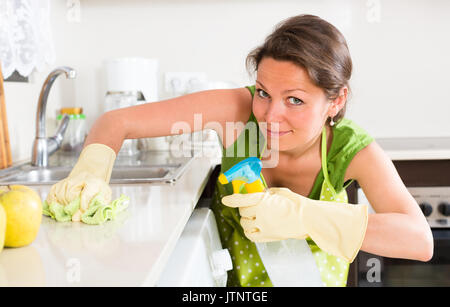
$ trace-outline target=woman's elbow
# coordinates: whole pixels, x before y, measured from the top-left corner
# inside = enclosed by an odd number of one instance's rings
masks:
[[[430,261],[433,257],[434,249],[434,241],[432,233],[430,228],[427,226],[422,233],[422,237],[420,240],[421,243],[419,256],[417,260],[421,261],[426,262]]]
[[[92,143],[99,143],[104,144],[110,147],[117,153],[120,149],[122,145],[123,141],[126,137],[127,132],[124,118],[120,116],[120,114],[114,110],[105,113],[100,116],[94,123],[85,141],[85,146],[86,146]]]

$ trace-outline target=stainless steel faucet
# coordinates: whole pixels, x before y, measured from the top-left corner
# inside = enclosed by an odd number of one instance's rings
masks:
[[[45,118],[47,101],[50,90],[54,82],[59,75],[65,74],[67,79],[74,79],[76,76],[76,71],[69,67],[63,66],[55,69],[49,74],[42,87],[39,98],[36,116],[36,136],[33,144],[31,165],[35,166],[44,167],[48,166],[48,158],[60,147],[69,122],[69,116],[65,115],[54,136],[47,138],[46,135],[46,122]]]

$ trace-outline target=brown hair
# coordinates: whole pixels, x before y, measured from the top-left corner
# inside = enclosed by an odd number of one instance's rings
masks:
[[[326,21],[316,16],[310,15],[298,15],[290,18],[278,24],[272,34],[270,34],[262,45],[251,51],[246,60],[247,67],[249,71],[257,72],[260,61],[265,57],[270,57],[276,60],[283,60],[290,61],[306,70],[310,78],[315,85],[323,89],[325,94],[328,99],[332,100],[338,97],[340,91],[344,86],[348,87],[350,92],[349,82],[352,71],[352,62],[346,41],[344,37],[338,29]],[[333,119],[337,122],[344,117],[346,104]]]

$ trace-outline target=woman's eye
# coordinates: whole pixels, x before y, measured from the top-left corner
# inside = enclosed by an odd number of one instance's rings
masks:
[[[301,99],[294,97],[289,97],[288,100],[291,104],[295,105],[299,105],[303,104],[303,101]]]
[[[268,98],[269,96],[265,91],[261,89],[257,89],[258,96],[260,96],[262,98]]]

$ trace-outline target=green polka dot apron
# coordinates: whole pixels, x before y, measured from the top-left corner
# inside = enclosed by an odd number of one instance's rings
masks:
[[[217,182],[216,187],[216,192],[213,199],[212,209],[215,214],[223,247],[228,249],[232,258],[233,270],[228,272],[228,286],[244,287],[248,286],[252,287],[289,286],[345,286],[347,280],[349,265],[346,261],[322,251],[310,238],[303,240],[292,239],[256,244],[247,239],[240,224],[240,218],[238,209],[224,206],[221,202],[222,197],[233,193],[232,183],[224,185]],[[347,196],[345,189],[337,193],[330,182],[328,174],[327,160],[326,130],[324,126],[322,134],[322,169],[324,178],[319,200],[347,203]],[[226,171],[224,167],[224,160],[228,168],[249,156],[242,157],[234,157],[230,162],[223,159],[222,172]],[[264,139],[262,150],[257,149],[257,157],[260,157],[265,148],[266,144]],[[238,192],[247,193],[243,184]],[[248,144],[250,140],[246,140],[234,143]],[[252,113],[249,122],[257,121]],[[268,187],[261,173],[261,178],[265,187]],[[242,137],[247,138],[247,134],[242,133]]]
[[[322,281],[324,286],[345,287],[347,281],[349,266],[348,262],[338,257],[329,254],[323,251],[309,238],[306,239],[316,261],[316,264],[319,269]],[[327,162],[327,141],[326,130],[324,126],[322,133],[321,155],[322,169],[324,179],[320,195],[320,200],[325,201],[348,203],[348,197],[345,188],[340,191],[341,192],[337,194],[333,186],[330,182],[327,165],[326,160]]]

